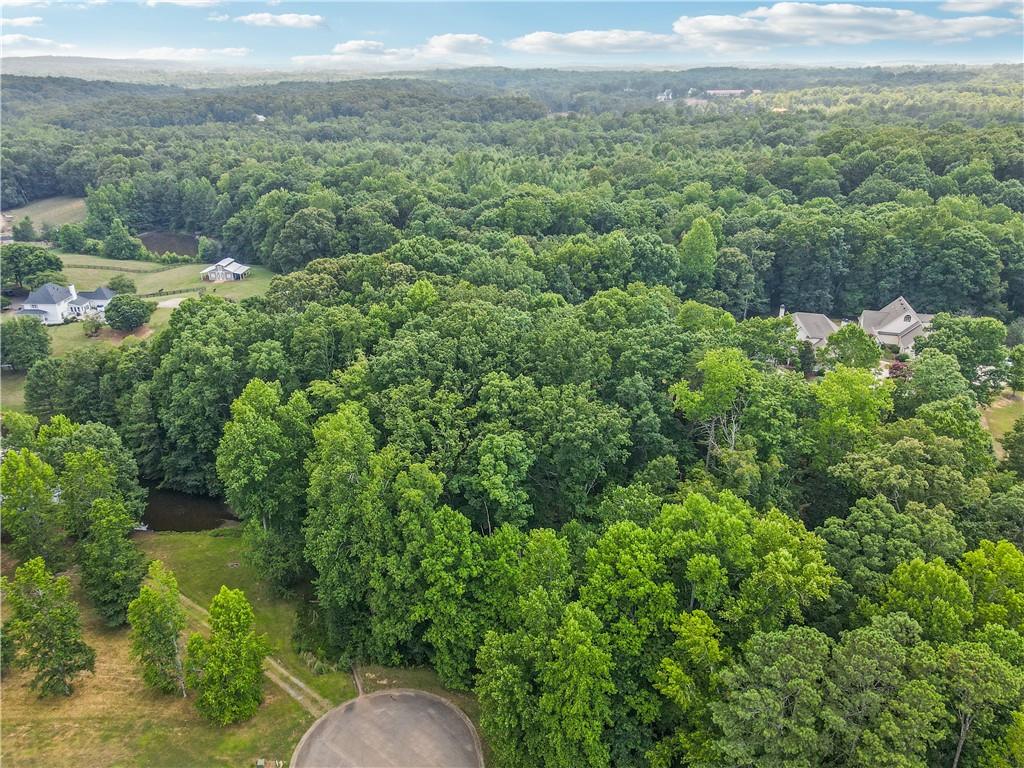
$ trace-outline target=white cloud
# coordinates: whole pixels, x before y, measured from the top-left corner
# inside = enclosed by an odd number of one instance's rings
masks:
[[[249,14],[244,16],[235,17],[235,21],[254,26],[269,27],[281,27],[299,29],[315,28],[323,24],[325,20],[323,16],[310,14],[300,14],[294,13],[274,14],[265,12]]]
[[[990,37],[1013,30],[1017,25],[1013,19],[983,16],[940,19],[908,10],[840,3],[818,4],[803,2],[781,2],[773,5],[760,7],[739,15],[711,15],[679,18],[672,28],[687,47],[724,52],[763,50],[776,46],[834,44],[854,45],[882,41],[919,40],[938,42],[957,42],[979,37]]]
[[[0,19],[0,25],[8,27],[29,27],[38,25],[43,21],[42,17],[34,16],[22,17]]]
[[[679,41],[672,35],[660,34],[637,30],[610,29],[612,30],[583,30],[566,33],[559,33],[544,31],[533,32],[506,42],[506,47],[517,51],[529,53],[632,53],[669,47]]]
[[[421,45],[401,48],[389,48],[380,41],[355,39],[336,44],[331,54],[321,55],[293,56],[291,60],[302,66],[321,66],[376,70],[485,65],[491,63],[491,59],[485,51],[493,42],[484,36],[476,34],[448,33],[431,37]]]
[[[1024,4],[1019,0],[947,0],[938,7],[944,11],[962,13],[983,13],[1007,7],[1019,13]]]
[[[211,13],[207,18],[208,21],[215,22],[225,22],[230,20],[230,16],[228,14],[218,13]]]
[[[0,0],[0,7],[8,8],[25,7],[45,7],[50,4],[49,0]]]
[[[188,48],[157,47],[138,50],[133,57],[147,59],[195,61],[222,58],[234,58],[248,56],[252,51],[247,48],[219,48],[215,49],[199,48]]]
[[[69,50],[75,47],[70,44],[65,44],[54,40],[17,33],[0,35],[0,44],[3,48],[5,54],[20,53],[39,53],[49,51]]]

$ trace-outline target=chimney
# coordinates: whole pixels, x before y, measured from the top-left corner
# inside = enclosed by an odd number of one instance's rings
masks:
[[[780,305],[778,317],[781,318],[785,316],[786,312],[786,308],[784,304]]]

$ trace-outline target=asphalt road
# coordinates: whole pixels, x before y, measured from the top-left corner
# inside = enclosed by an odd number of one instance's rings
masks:
[[[483,768],[483,760],[478,738],[471,723],[458,708],[441,698],[424,692],[401,689],[381,691],[356,698],[328,712],[313,725],[300,742],[291,760],[291,768]]]

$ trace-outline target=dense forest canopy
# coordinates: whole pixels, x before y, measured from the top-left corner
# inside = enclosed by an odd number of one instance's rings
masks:
[[[98,433],[151,484],[226,498],[243,521],[250,555],[280,590],[299,596],[310,589],[296,643],[330,662],[431,663],[447,685],[476,691],[485,735],[500,766],[1018,766],[1024,743],[1024,424],[998,460],[978,409],[1024,376],[1018,321],[1024,310],[1024,140],[1018,67],[650,73],[450,72],[430,76],[190,90],[5,77],[4,205],[57,194],[86,194],[85,240],[156,229],[200,234],[200,252],[266,265],[278,273],[266,294],[235,303],[209,294],[182,302],[163,331],[140,343],[84,349],[34,363],[26,380],[28,410],[49,424],[22,441],[51,464],[62,462],[53,434]],[[810,356],[779,307],[850,318],[902,296],[935,319],[910,359],[877,376],[880,350],[855,327]],[[764,92],[720,99],[706,91],[730,86]]]

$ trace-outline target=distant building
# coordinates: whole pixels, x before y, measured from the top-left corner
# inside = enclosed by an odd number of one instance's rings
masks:
[[[201,277],[203,281],[216,282],[238,280],[243,279],[249,271],[250,267],[237,262],[232,258],[225,258],[201,271]]]
[[[896,346],[900,352],[911,352],[916,338],[927,333],[934,315],[917,313],[905,298],[901,296],[879,310],[866,310],[862,312],[858,321],[861,328],[877,340],[879,344]]]
[[[744,89],[708,89],[704,92],[709,96],[728,96],[732,97],[745,95],[744,94],[748,92]]]
[[[839,326],[824,314],[803,312],[796,312],[789,315],[792,320],[797,331],[797,341],[802,342],[807,341],[816,349],[823,347],[831,335],[838,330]],[[785,316],[785,306],[780,308],[779,317]]]
[[[659,102],[669,102],[673,100],[673,92],[671,89],[667,89],[656,96],[656,100]]]
[[[16,311],[15,315],[34,317],[45,325],[60,325],[70,319],[83,319],[87,317],[94,317],[100,320],[104,319],[105,308],[116,293],[105,286],[92,291],[78,293],[73,285],[65,287],[52,283],[46,283],[30,293],[21,307]]]

